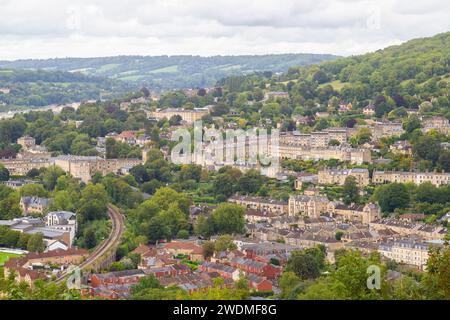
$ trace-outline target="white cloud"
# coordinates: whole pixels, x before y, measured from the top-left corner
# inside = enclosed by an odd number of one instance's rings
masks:
[[[290,52],[332,53],[346,55],[368,52],[416,37],[428,36],[450,30],[450,6],[447,0],[297,0],[149,0],[145,1],[87,0],[72,1],[66,0],[0,0],[2,16],[0,20],[0,59],[39,58],[77,56],[83,57],[128,54],[157,55],[192,54],[206,55],[225,54],[256,54]]]

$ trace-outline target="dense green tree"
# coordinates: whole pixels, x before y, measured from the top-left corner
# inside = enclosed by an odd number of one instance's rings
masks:
[[[21,196],[27,196],[46,197],[48,194],[48,192],[47,192],[42,184],[28,184],[21,187],[20,192]]]
[[[356,178],[353,176],[348,176],[345,180],[343,188],[343,195],[344,203],[349,204],[354,203],[358,203],[360,198],[359,192],[360,192]]]
[[[204,259],[207,259],[213,256],[215,251],[215,243],[211,241],[207,241],[203,243],[202,247],[203,255]]]
[[[1,163],[0,166],[0,181],[8,181],[10,176],[10,174],[8,170],[9,169],[6,169]]]
[[[381,208],[383,212],[392,212],[398,208],[405,208],[409,206],[410,200],[410,195],[405,185],[397,183],[393,183],[384,185],[377,188],[374,194],[374,199],[376,199]]]
[[[108,195],[103,185],[101,184],[96,184],[96,185],[89,183],[82,191],[78,206],[78,212],[83,222],[104,218],[106,215],[108,199]]]
[[[261,175],[259,171],[252,169],[245,173],[239,178],[238,183],[238,187],[241,192],[249,194],[253,194],[257,192],[262,186],[265,180],[263,176]]]
[[[236,249],[236,246],[233,241],[233,237],[229,235],[225,234],[218,237],[215,242],[215,251],[218,252]]]
[[[325,266],[325,253],[323,249],[324,248],[317,247],[313,248],[308,248],[304,250],[300,251],[294,251],[291,255],[286,266],[286,272],[292,272],[300,278],[304,280],[309,279],[314,279],[319,277]]]
[[[32,234],[29,239],[27,245],[27,250],[31,252],[37,252],[41,253],[44,251],[45,247],[43,236],[43,234],[41,233],[34,233],[36,234]]]
[[[212,214],[211,217],[214,227],[214,232],[217,234],[232,234],[236,233],[241,234],[244,232],[245,226],[244,212],[244,208],[238,205],[229,203],[221,203],[217,208]]]
[[[421,159],[432,161],[434,164],[438,160],[441,152],[440,142],[438,138],[430,135],[424,135],[419,138],[413,145],[413,151],[416,156]]]

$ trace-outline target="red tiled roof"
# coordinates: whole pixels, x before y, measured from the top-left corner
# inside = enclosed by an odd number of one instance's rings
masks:
[[[164,248],[166,249],[179,250],[191,250],[193,254],[202,254],[203,251],[201,247],[192,243],[188,242],[181,242],[173,241],[175,242],[171,242],[164,244]]]
[[[139,254],[143,255],[144,254],[151,250],[151,249],[148,245],[142,244],[137,247],[137,248],[132,251],[132,253]]]
[[[31,253],[27,254],[24,258],[28,260],[35,259],[49,258],[56,257],[60,257],[78,255],[88,255],[89,251],[85,249],[79,248],[71,248],[67,250],[59,249],[58,249],[42,253]]]
[[[136,136],[135,132],[131,131],[124,131],[118,135],[118,137],[123,138],[134,138]]]

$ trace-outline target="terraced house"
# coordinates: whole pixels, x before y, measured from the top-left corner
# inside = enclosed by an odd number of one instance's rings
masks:
[[[288,212],[288,202],[286,201],[279,200],[263,197],[258,197],[236,196],[231,196],[228,201],[234,203],[241,205],[249,209],[265,212],[273,213],[278,215],[287,214]]]
[[[348,205],[338,202],[330,202],[327,208],[327,212],[333,217],[338,217],[345,221],[350,221],[358,223],[368,224],[381,218],[381,210],[377,203],[371,203],[364,205],[366,206],[352,204]]]
[[[296,195],[291,195],[289,199],[289,216],[295,216],[300,214],[305,215],[309,217],[316,218],[323,214],[327,212],[329,201],[326,197],[320,196]]]
[[[370,180],[369,173],[368,169],[358,168],[354,168],[352,169],[327,169],[319,170],[318,175],[318,180],[319,184],[330,184],[344,185],[346,178],[350,176],[355,177],[357,182],[360,187],[364,187],[370,184]]]
[[[393,183],[408,183],[421,184],[425,182],[429,182],[438,187],[442,185],[450,184],[450,173],[440,172],[414,172],[392,171],[374,171],[372,181],[374,184]]]
[[[385,257],[400,263],[406,264],[418,267],[420,269],[426,269],[426,265],[429,257],[429,251],[430,247],[442,245],[440,243],[432,242],[417,242],[410,240],[402,240],[400,241],[395,241],[393,242],[380,244],[379,248],[379,252]]]

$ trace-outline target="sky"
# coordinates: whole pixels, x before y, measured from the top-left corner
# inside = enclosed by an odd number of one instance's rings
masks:
[[[284,53],[328,53],[348,56],[373,51],[414,38],[430,36],[450,30],[450,1],[446,0],[145,0],[80,0],[76,1],[58,0],[0,0],[0,60],[9,60],[33,58],[78,57],[94,57],[124,55],[199,55],[203,56]]]

